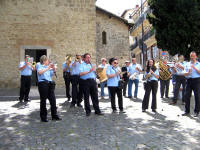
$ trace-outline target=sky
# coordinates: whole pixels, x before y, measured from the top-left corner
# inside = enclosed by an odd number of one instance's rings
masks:
[[[113,13],[119,16],[121,16],[121,15],[124,11],[124,10],[132,8],[136,8],[134,7],[138,4],[139,6],[141,2],[141,0],[97,0],[96,5]]]

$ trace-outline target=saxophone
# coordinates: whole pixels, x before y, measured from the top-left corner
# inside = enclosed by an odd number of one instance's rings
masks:
[[[163,80],[169,80],[171,78],[171,74],[168,70],[168,67],[165,65],[164,65],[162,61],[159,61],[158,66],[159,64],[159,69],[161,70],[160,75],[160,79]]]

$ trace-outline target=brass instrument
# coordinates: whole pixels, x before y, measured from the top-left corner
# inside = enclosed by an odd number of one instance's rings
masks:
[[[108,68],[98,68],[97,67],[96,72],[99,78],[99,81],[102,82],[106,81],[108,79],[106,73],[106,69]]]
[[[71,71],[69,66],[72,61],[72,60],[71,56],[66,56],[65,60],[66,60],[67,69],[69,69],[71,73]]]
[[[140,74],[137,72],[133,73],[129,78],[129,79],[133,80],[137,79],[135,78]]]
[[[158,64],[159,68],[161,72],[160,73],[160,79],[163,80],[169,80],[171,77],[171,73],[167,70],[169,69],[168,66],[164,65],[162,61],[159,61]]]
[[[152,77],[152,75],[150,72],[144,76],[146,77],[144,78],[148,79]]]

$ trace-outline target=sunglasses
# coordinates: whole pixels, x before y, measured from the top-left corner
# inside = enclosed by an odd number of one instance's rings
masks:
[[[118,62],[114,62],[114,64],[118,64]]]

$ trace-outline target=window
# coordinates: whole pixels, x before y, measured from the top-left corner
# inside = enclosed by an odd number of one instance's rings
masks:
[[[147,60],[150,60],[151,58],[151,49],[148,49],[147,52]]]
[[[102,33],[102,44],[107,44],[107,40],[106,33],[104,30]]]
[[[157,46],[153,46],[155,47],[152,47],[153,53],[153,58],[156,58],[157,56]]]

